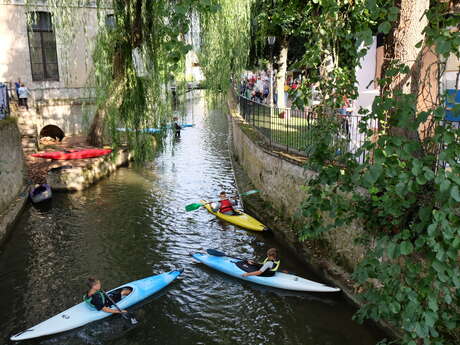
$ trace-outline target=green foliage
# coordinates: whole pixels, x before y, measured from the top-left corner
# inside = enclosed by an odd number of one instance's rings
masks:
[[[395,78],[404,79],[410,72],[406,66],[395,61],[387,69],[386,77],[380,81],[382,94],[375,99],[372,112],[364,116],[359,128],[366,134],[366,141],[358,152],[334,156],[332,135],[319,135],[308,163],[319,174],[307,184],[309,194],[303,205],[304,216],[308,218],[308,224],[299,234],[301,239],[314,238],[326,231],[358,222],[366,231],[366,237],[358,239],[370,248],[354,273],[354,277],[363,287],[362,298],[364,305],[355,316],[360,321],[369,318],[386,321],[405,330],[401,344],[451,344],[459,342],[460,318],[460,215],[459,211],[460,193],[460,130],[444,122],[444,98],[441,94],[438,108],[417,113],[417,97],[392,88]],[[346,37],[330,29],[343,24],[342,32],[349,32],[351,42],[366,41],[376,23],[381,32],[389,32],[398,10],[388,2],[377,11],[375,1],[365,1],[357,14],[353,8],[347,18],[357,18],[348,28],[345,24],[328,23],[327,18],[336,16],[328,1],[318,1],[323,5],[321,15],[325,24],[318,23],[321,43],[309,50],[305,55],[305,60],[318,65],[328,46],[339,52]],[[431,23],[425,30],[427,44],[435,43],[437,51],[440,55],[459,54],[458,47],[451,45],[460,38],[459,32],[451,32],[448,28],[453,22],[451,18],[440,15],[446,12],[445,4],[437,4],[426,14]],[[327,94],[351,91],[354,80],[353,71],[360,52],[345,64],[336,63],[327,80],[318,78]],[[417,134],[419,126],[431,120],[434,130],[433,136],[421,139]],[[337,105],[338,97],[323,98],[324,111]],[[364,164],[356,163],[362,154],[366,157]],[[378,120],[378,130],[367,125]],[[363,13],[378,14],[364,20]],[[330,131],[336,130],[331,124]]]
[[[0,120],[0,129],[7,126],[11,124],[13,124],[17,123],[17,118],[13,117],[10,117]]]
[[[202,12],[200,17],[202,30],[201,40],[202,44],[199,56],[200,62],[204,73],[206,77],[206,86],[214,90],[225,91],[229,89],[231,85],[231,80],[239,80],[241,73],[245,68],[247,64],[249,48],[250,26],[250,6],[254,0],[209,0],[211,7],[219,10],[216,12]]]

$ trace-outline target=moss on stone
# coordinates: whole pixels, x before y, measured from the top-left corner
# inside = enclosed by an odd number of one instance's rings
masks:
[[[1,120],[0,121],[0,129],[12,124],[16,124],[17,123],[17,119],[14,117],[8,117],[8,118]]]

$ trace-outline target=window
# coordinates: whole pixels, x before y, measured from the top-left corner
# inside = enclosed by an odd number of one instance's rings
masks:
[[[108,29],[110,30],[114,29],[116,25],[115,16],[114,14],[107,14],[105,19],[105,23]]]
[[[31,62],[32,79],[35,81],[43,81],[48,80],[59,81],[58,63],[56,45],[55,34],[53,30],[52,17],[50,13],[46,12],[32,12],[30,15],[30,21],[28,24],[28,31],[30,58]]]

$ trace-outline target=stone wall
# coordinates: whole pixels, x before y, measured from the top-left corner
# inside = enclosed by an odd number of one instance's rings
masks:
[[[25,171],[20,134],[15,119],[10,118],[5,120],[0,120],[0,246],[5,241],[9,232],[20,216],[28,198],[24,181]]]
[[[53,190],[58,191],[73,191],[84,190],[101,179],[111,174],[118,168],[129,164],[133,157],[131,153],[126,149],[121,149],[106,156],[86,160],[87,164],[83,166],[64,165],[56,168],[50,169],[47,174],[47,181]]]
[[[289,159],[289,155],[283,155],[264,148],[261,137],[252,127],[247,125],[236,112],[230,117],[233,137],[233,152],[235,161],[241,166],[253,185],[261,192],[260,197],[270,206],[271,212],[275,213],[276,217],[283,220],[283,226],[277,227],[276,232],[282,232],[281,236],[293,246],[311,248],[312,244],[308,242],[301,243],[298,239],[298,231],[308,220],[303,217],[301,211],[301,206],[307,195],[305,186],[308,180],[316,174],[312,171],[305,169],[302,163],[295,163],[295,159]],[[364,255],[366,249],[356,244],[354,240],[364,232],[359,226],[352,226],[331,231],[324,234],[321,240],[321,245],[330,260],[346,271],[351,272]]]
[[[18,128],[14,120],[1,120],[0,123],[0,213],[2,213],[10,204],[15,197],[23,190],[24,184],[24,163],[21,144],[20,136]]]

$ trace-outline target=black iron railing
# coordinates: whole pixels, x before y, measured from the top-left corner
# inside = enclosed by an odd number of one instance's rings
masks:
[[[288,108],[282,108],[272,107],[256,102],[239,95],[239,112],[242,117],[265,137],[269,145],[287,152],[291,152],[302,155],[307,155],[307,149],[316,143],[321,121],[325,121],[324,117],[320,118],[314,112]],[[359,132],[359,124],[362,119],[362,116],[350,114],[343,115],[337,114],[333,114],[334,118],[337,122],[336,133],[333,140],[337,146],[337,155],[344,151],[355,152],[363,145],[365,139],[364,134]],[[362,162],[365,157],[364,153],[357,159]],[[367,126],[374,126],[376,129],[376,124],[371,123]]]
[[[10,108],[9,104],[10,96],[10,91],[8,85],[5,83],[0,83],[0,120],[7,118],[10,114]]]

